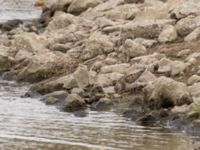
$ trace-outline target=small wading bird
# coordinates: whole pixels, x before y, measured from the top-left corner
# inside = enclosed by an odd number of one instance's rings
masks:
[[[53,4],[54,3],[59,3],[63,1],[59,0],[36,0],[35,4],[34,2],[34,7],[43,7],[41,8],[47,7]]]
[[[48,4],[48,0],[37,0],[34,5],[34,7],[46,7]]]

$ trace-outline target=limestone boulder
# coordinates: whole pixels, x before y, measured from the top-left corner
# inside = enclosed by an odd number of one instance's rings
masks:
[[[190,15],[199,15],[200,13],[200,2],[197,0],[191,0],[189,1],[185,1],[180,4],[176,5],[174,9],[171,12],[171,17],[178,19],[181,19],[186,17]]]
[[[56,75],[60,75],[65,73],[69,73],[73,71],[75,66],[77,65],[75,60],[71,59],[68,55],[59,54],[55,54],[51,52],[47,52],[42,54],[34,55],[31,60],[28,61],[27,65],[20,70],[18,74],[17,80],[22,81],[34,82],[38,82],[52,77]]]
[[[145,96],[148,104],[150,108],[167,108],[177,106],[179,106],[192,103],[193,101],[191,94],[187,85],[181,82],[178,82],[172,79],[165,77],[159,77],[159,78],[150,84],[145,87],[144,90]]]
[[[81,97],[77,94],[70,94],[70,96],[69,94],[65,100],[64,105],[64,110],[68,112],[72,112],[84,109],[86,108],[86,104],[83,98]]]
[[[200,16],[195,16],[191,15],[187,17],[182,19],[181,20],[177,22],[176,27],[177,33],[182,36],[183,36],[183,37],[188,35],[190,33],[195,29],[199,27],[200,27]]]
[[[106,13],[106,17],[112,20],[133,20],[137,14],[137,13],[141,11],[140,10],[136,5],[130,4],[124,4],[126,5],[121,5],[107,12]]]
[[[76,21],[76,17],[70,14],[68,14],[61,12],[57,12],[49,23],[46,29],[48,31],[52,31],[60,29],[65,28],[72,24]]]
[[[75,71],[73,75],[74,75],[74,77],[79,87],[80,88],[84,89],[85,88],[89,85],[89,74],[87,66],[83,65],[79,65],[79,66],[76,71]]]
[[[100,0],[81,0],[83,1],[78,0],[74,0],[70,5],[68,9],[68,12],[73,14],[78,15],[85,11],[89,8],[93,8],[98,5],[102,3],[101,2]]]
[[[192,85],[196,83],[200,82],[200,76],[196,75],[193,75],[188,79],[187,83],[188,85]]]
[[[84,60],[90,59],[97,56],[97,55],[109,53],[113,51],[114,47],[114,45],[110,40],[109,36],[103,34],[99,32],[94,32],[94,33],[90,35],[89,39],[87,40],[86,41],[84,45],[85,45],[85,47],[83,51],[82,58]]]
[[[189,42],[196,41],[200,39],[200,27],[199,27],[195,29],[189,34],[184,38],[184,41]]]

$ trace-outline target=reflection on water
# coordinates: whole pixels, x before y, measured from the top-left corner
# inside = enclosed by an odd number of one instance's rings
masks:
[[[7,150],[19,149],[23,150],[27,149],[32,150],[91,150],[133,150],[194,150],[194,148],[200,146],[200,138],[196,137],[192,137],[183,133],[174,133],[168,129],[154,128],[149,128],[135,125],[134,123],[112,112],[97,112],[89,111],[89,115],[84,118],[78,118],[73,116],[72,114],[61,112],[51,105],[51,107],[47,106],[37,99],[21,98],[19,97],[28,89],[25,87],[19,87],[14,84],[16,83],[3,83],[2,81],[0,88],[0,149]]]

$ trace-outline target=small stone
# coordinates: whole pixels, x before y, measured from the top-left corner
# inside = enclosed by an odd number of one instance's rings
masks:
[[[163,43],[168,42],[169,42],[173,41],[177,39],[177,33],[175,27],[171,25],[166,25],[163,29],[158,38],[159,42]]]
[[[124,44],[124,51],[129,57],[133,57],[145,54],[147,52],[146,48],[142,45],[130,39],[127,39]]]
[[[179,57],[181,57],[189,55],[191,52],[191,50],[189,49],[183,49],[185,50],[181,50],[177,55]]]

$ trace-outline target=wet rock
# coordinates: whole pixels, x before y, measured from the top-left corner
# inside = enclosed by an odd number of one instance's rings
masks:
[[[101,98],[99,101],[92,105],[92,109],[93,109],[97,111],[105,111],[109,110],[112,104],[112,100],[108,98]]]
[[[70,96],[69,94],[65,100],[64,105],[64,110],[68,112],[72,112],[77,111],[83,109],[87,108],[86,107],[86,104],[83,98],[82,99],[79,95],[75,94],[70,94]]]
[[[84,0],[80,1],[78,0],[74,0],[70,5],[68,9],[68,12],[73,14],[78,15],[85,11],[89,8],[92,8],[100,4],[102,2],[99,0]]]
[[[53,105],[59,102],[59,99],[54,97],[46,97],[44,101],[45,103],[45,104],[49,105]]]
[[[79,66],[75,72],[74,73],[74,77],[79,87],[80,88],[84,89],[85,88],[89,85],[89,74],[87,66],[83,65],[79,65]]]
[[[185,104],[189,104],[193,102],[193,100],[188,87],[184,83],[178,82],[172,79],[165,77],[159,77],[159,78],[150,84],[147,85],[144,89],[145,96],[147,100],[147,102],[150,108],[167,108],[176,106],[180,106]]]
[[[138,119],[137,118],[137,123],[141,124],[142,125],[154,125],[159,121],[161,122],[163,118],[165,118],[169,116],[169,114],[167,110],[166,109],[162,109],[160,110],[148,112],[143,116]]]
[[[69,90],[75,88],[79,87],[78,86],[76,81],[73,75],[72,74],[68,74],[70,75],[67,75],[51,79],[48,79],[40,82],[31,86],[30,91],[35,92],[42,94],[50,93],[55,91],[64,90],[64,89]]]
[[[7,21],[6,23],[1,24],[0,28],[3,32],[7,32],[12,30],[18,27],[22,24],[24,23],[20,20],[9,20],[11,21]]]
[[[127,39],[124,44],[124,48],[123,52],[128,56],[130,57],[134,57],[142,55],[146,53],[147,52],[146,48],[142,45],[133,41],[129,39]]]
[[[44,101],[47,105],[52,105],[57,104],[63,102],[66,97],[67,97],[68,93],[65,91],[57,91],[44,95],[42,99],[40,100]]]
[[[162,43],[169,42],[173,41],[177,39],[177,33],[175,27],[171,25],[168,25],[164,26],[164,27],[158,38],[158,41]]]
[[[3,46],[0,46],[0,72],[5,71],[7,71],[11,69],[15,64],[16,63],[13,57],[9,56],[10,55],[8,51],[9,51],[9,49]]]
[[[190,77],[187,82],[188,85],[192,85],[198,82],[200,82],[200,76],[196,75],[194,75]]]

